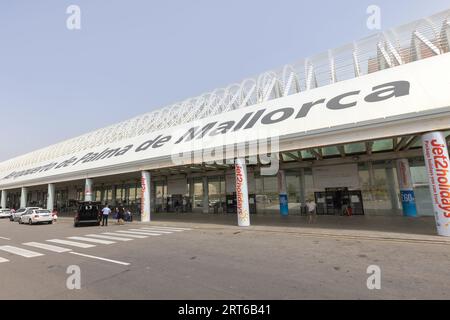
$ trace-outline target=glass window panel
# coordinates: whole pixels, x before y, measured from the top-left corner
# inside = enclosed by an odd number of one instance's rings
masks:
[[[393,140],[391,139],[384,139],[382,140],[378,140],[374,141],[372,148],[372,151],[375,152],[381,151],[392,150],[393,148]]]
[[[354,143],[350,144],[346,144],[344,147],[345,149],[345,153],[361,153],[366,151],[365,143]]]
[[[136,187],[136,200],[141,199],[142,197],[142,188],[140,184]]]
[[[305,200],[312,199],[310,200],[314,200],[315,198],[314,192],[320,190],[315,190],[314,185],[314,183],[312,173],[312,169],[308,168],[306,168],[304,169],[305,189]]]
[[[401,213],[393,207],[393,203],[397,200],[390,197],[395,195],[397,192],[395,184],[395,171],[385,162],[373,163],[373,176],[369,173],[368,164],[359,164],[358,169],[365,213],[367,215],[397,215]],[[387,170],[391,170],[392,174],[393,173],[389,179]]]
[[[121,187],[117,187],[116,190],[116,199],[117,201],[121,201],[123,197],[123,188]]]
[[[291,172],[287,171],[286,174],[287,189],[288,197],[288,203],[290,214],[300,214],[300,175],[295,172]]]
[[[338,155],[340,154],[338,148],[336,146],[332,146],[330,147],[326,147],[322,148],[322,155],[325,156],[329,156]]]
[[[129,188],[129,199],[130,201],[134,201],[136,198],[136,185],[130,185]]]
[[[306,150],[302,150],[301,153],[303,159],[314,158],[315,158],[310,152]]]
[[[209,205],[211,211],[220,213],[223,212],[223,206],[225,202],[225,190],[224,177],[218,176],[220,177],[208,177],[208,191]]]
[[[283,161],[289,162],[290,161],[295,161],[297,160],[289,155],[290,154],[283,153],[282,154]],[[294,153],[293,153],[294,155],[296,154]]]
[[[202,208],[203,206],[203,183],[202,178],[195,178],[194,180],[193,205],[194,208]]]
[[[421,139],[419,139],[414,143],[412,144],[411,148],[417,148],[422,147],[422,143]]]
[[[112,189],[109,185],[109,187],[107,187],[106,194],[106,199],[107,201],[111,201],[112,199]]]

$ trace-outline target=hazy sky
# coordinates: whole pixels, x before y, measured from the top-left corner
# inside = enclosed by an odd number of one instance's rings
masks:
[[[262,0],[73,0],[69,1],[61,0],[1,0],[0,5],[0,162],[13,157],[152,110],[232,83],[312,54],[367,36],[374,32],[366,28],[366,8],[371,4],[380,5],[383,30],[450,8],[450,0],[342,0],[338,1]],[[66,28],[66,9],[71,3],[81,7],[81,30],[71,31]]]

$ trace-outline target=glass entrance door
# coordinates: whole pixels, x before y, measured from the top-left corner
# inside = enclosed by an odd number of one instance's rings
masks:
[[[346,207],[349,206],[352,208],[352,215],[364,215],[364,210],[362,198],[362,194],[360,190],[349,190],[346,188],[327,188],[325,192],[315,192],[315,199],[317,206],[317,214],[328,215],[343,215]]]

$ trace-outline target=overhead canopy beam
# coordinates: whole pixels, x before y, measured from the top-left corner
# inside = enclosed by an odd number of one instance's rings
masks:
[[[337,148],[342,158],[345,158],[346,157],[345,148],[343,145],[339,145],[341,146],[337,146]]]
[[[323,158],[322,154],[320,153],[314,149],[309,149],[308,151],[313,154],[316,158],[318,160],[322,160]]]
[[[402,137],[398,143],[397,144],[395,148],[395,151],[398,151],[402,149],[403,147],[407,142],[409,138],[407,135],[406,137]]]
[[[413,136],[408,142],[403,149],[403,150],[407,151],[408,150],[418,141],[420,137],[418,136]]]
[[[294,153],[290,152],[284,152],[282,153],[292,158],[297,161],[301,161],[302,160],[301,156],[295,155]],[[300,152],[297,153],[300,154]]]

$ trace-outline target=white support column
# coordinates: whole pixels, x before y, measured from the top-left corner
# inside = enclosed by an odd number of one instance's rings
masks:
[[[54,209],[55,190],[55,185],[53,184],[48,184],[47,202],[47,210],[53,211]]]
[[[289,212],[288,205],[287,184],[285,172],[284,170],[279,170],[278,175],[278,188],[279,196],[280,214],[283,216],[288,216]]]
[[[84,201],[93,201],[93,179],[86,179],[85,182],[84,197]]]
[[[450,172],[448,168],[450,167],[450,160],[445,135],[441,132],[430,132],[422,136],[422,143],[425,162],[429,179],[429,184],[436,222],[438,235],[450,237]]]
[[[7,190],[2,190],[1,195],[1,201],[0,205],[2,208],[6,208],[7,206]]]
[[[20,206],[21,208],[25,208],[27,205],[27,189],[26,187],[22,187],[21,192],[21,197]]]
[[[250,214],[249,205],[248,184],[246,164],[245,158],[237,158],[235,161],[236,186],[237,208],[238,226],[242,227],[246,227],[250,226]]]
[[[209,213],[209,190],[208,179],[205,175],[205,177],[203,177],[203,213]]]
[[[403,213],[404,216],[413,217],[417,217],[417,212],[414,193],[412,180],[410,168],[408,159],[399,159],[396,161],[397,171],[397,175],[399,187],[400,189]]]
[[[142,171],[141,174],[141,185],[142,189],[141,200],[141,222],[150,222],[151,220],[151,176],[149,171]]]
[[[391,164],[384,170],[386,170],[386,174],[389,191],[391,205],[393,210],[395,210],[395,211],[399,209],[398,196],[396,190],[396,182],[394,176],[394,169]]]

